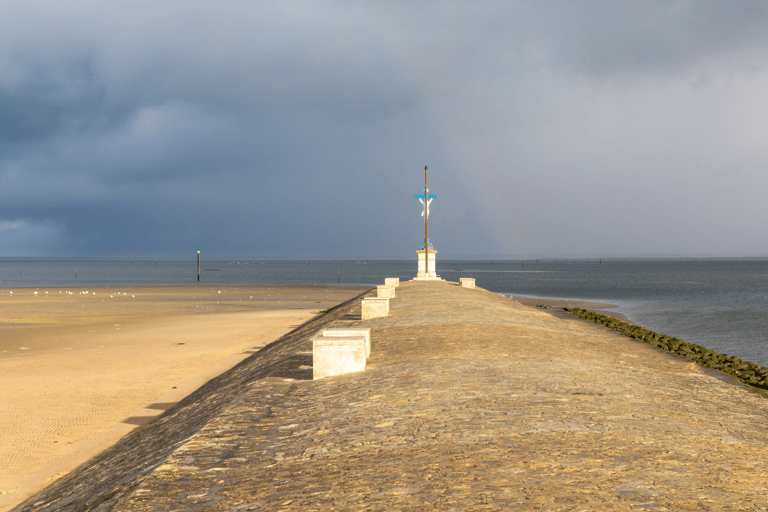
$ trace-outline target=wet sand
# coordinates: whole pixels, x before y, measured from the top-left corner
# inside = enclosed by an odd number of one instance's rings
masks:
[[[139,425],[144,425],[209,380],[312,317],[364,291],[360,288],[291,285],[287,286],[216,286],[101,288],[92,289],[54,288],[0,290],[0,487],[0,510],[6,510],[111,445]]]

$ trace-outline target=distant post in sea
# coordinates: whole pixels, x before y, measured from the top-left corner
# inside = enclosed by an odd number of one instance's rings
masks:
[[[200,247],[198,247],[197,254],[197,280],[199,283],[200,279]]]

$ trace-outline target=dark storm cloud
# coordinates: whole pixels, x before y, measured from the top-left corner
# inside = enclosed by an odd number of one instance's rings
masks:
[[[16,23],[5,22],[5,79],[0,84],[4,150],[0,164],[0,219],[31,219],[9,224],[19,230],[54,220],[61,230],[88,242],[71,250],[96,252],[127,249],[179,253],[178,245],[199,244],[202,238],[226,250],[257,250],[289,255],[295,251],[313,252],[319,240],[331,240],[332,252],[363,251],[337,233],[359,231],[372,213],[366,211],[371,189],[392,187],[394,174],[387,170],[398,150],[373,162],[367,155],[378,136],[389,140],[409,131],[386,125],[419,109],[419,95],[398,75],[384,49],[372,38],[362,11],[344,4],[232,4],[222,9],[184,4],[119,6],[113,11],[86,2],[65,7],[52,3],[38,13],[18,3],[15,7]],[[348,217],[336,204],[359,212]],[[323,233],[324,225],[339,225],[330,233]],[[239,240],[260,240],[257,245]]]
[[[60,127],[61,108],[36,99],[34,93],[18,94],[10,94],[5,91],[0,91],[0,116],[4,121],[0,131],[0,138],[8,142],[43,138],[52,134]]]
[[[420,206],[411,196],[420,191],[423,165],[430,165],[432,187],[441,195],[434,205],[431,231],[443,254],[465,255],[678,253],[768,250],[752,237],[734,235],[728,225],[764,214],[760,189],[768,156],[760,135],[768,130],[768,104],[761,92],[768,73],[768,8],[764,2],[367,2],[94,3],[8,3],[0,20],[0,184],[1,256],[26,250],[41,254],[184,254],[190,246],[208,245],[223,254],[336,257],[409,257],[421,238]],[[726,212],[712,205],[735,204]],[[584,229],[599,223],[607,229]]]
[[[683,1],[618,2],[604,1],[582,2],[559,2],[555,8],[544,11],[542,22],[549,26],[543,30],[557,65],[600,79],[617,74],[643,75],[648,74],[679,74],[712,62],[732,59],[742,51],[752,51],[757,44],[759,51],[764,52],[768,37],[765,29],[768,16],[768,6],[765,2],[743,1]]]
[[[768,161],[768,152],[759,141],[768,130],[768,103],[761,92],[768,77],[768,14],[763,2],[719,3],[672,1],[668,2],[484,2],[471,9],[461,3],[417,4],[400,3],[401,11],[387,17],[405,41],[398,49],[404,55],[410,47],[419,47],[430,57],[413,68],[449,143],[448,150],[463,172],[472,176],[464,196],[483,206],[485,225],[492,226],[494,249],[502,254],[545,255],[580,254],[762,254],[768,246],[745,233],[759,233],[766,208],[759,191],[768,184],[764,169]]]

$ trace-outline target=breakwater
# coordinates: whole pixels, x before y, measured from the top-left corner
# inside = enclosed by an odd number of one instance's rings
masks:
[[[212,381],[153,422],[134,431],[120,443],[20,506],[17,511],[153,512],[227,510],[496,510],[512,508],[550,510],[701,510],[765,510],[768,449],[764,431],[768,400],[718,379],[686,359],[672,356],[592,323],[536,309],[482,289],[461,288],[456,282],[410,282],[400,284],[387,316],[362,320],[359,298],[308,323]],[[332,323],[371,329],[371,353],[364,371],[312,380],[312,336]]]

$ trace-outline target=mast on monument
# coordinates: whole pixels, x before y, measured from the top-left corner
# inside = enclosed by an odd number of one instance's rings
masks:
[[[423,252],[417,250],[418,262],[418,271],[416,279],[421,280],[440,279],[436,276],[435,269],[435,255],[437,251],[432,250],[429,240],[429,206],[432,200],[438,197],[437,195],[432,195],[428,193],[428,169],[425,165],[425,182],[423,195],[413,195],[421,202],[424,207],[422,214],[425,218],[425,234],[424,239]]]

